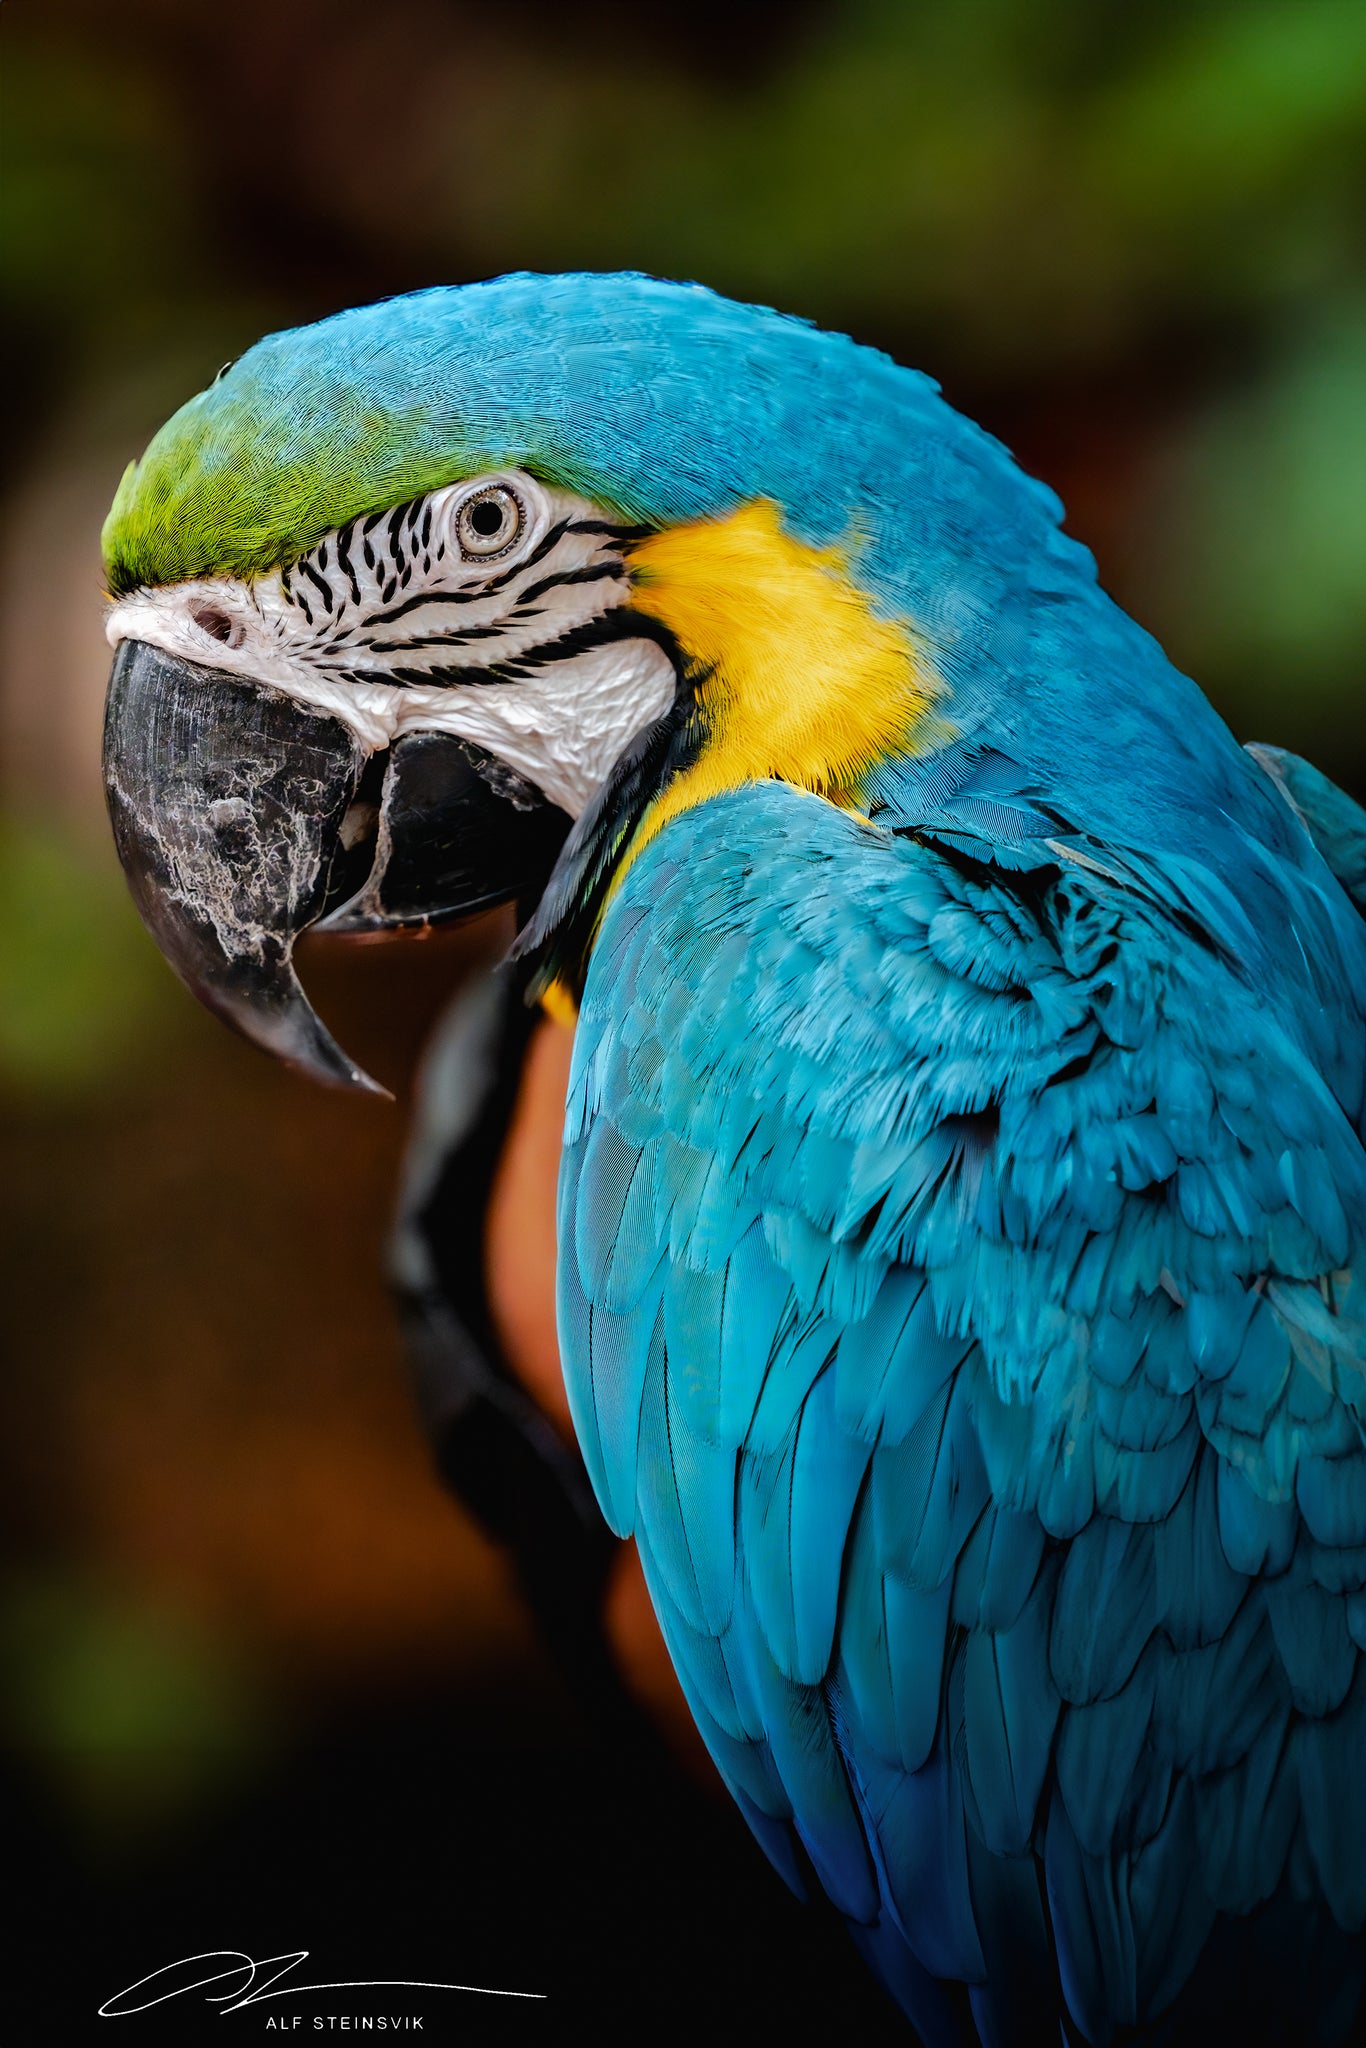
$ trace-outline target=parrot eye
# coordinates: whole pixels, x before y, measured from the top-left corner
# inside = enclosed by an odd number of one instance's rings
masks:
[[[460,508],[456,528],[460,547],[467,557],[486,558],[502,553],[514,543],[523,529],[524,513],[520,500],[508,486],[494,485],[473,494]]]

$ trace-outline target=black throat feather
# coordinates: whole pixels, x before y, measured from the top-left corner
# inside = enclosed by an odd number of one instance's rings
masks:
[[[697,693],[708,672],[691,666],[676,644],[671,649],[678,681],[674,699],[666,712],[627,746],[600,790],[573,825],[533,915],[518,936],[509,957],[527,972],[527,1001],[536,1002],[557,981],[581,1001],[589,953],[613,879],[648,808],[697,756],[705,740],[705,723]]]

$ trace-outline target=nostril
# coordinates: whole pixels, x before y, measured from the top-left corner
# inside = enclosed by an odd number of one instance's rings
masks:
[[[232,647],[240,645],[242,638],[241,627],[223,611],[213,607],[199,607],[191,613],[194,624],[209,637],[222,644]]]

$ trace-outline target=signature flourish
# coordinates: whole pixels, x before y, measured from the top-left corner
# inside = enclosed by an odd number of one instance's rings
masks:
[[[280,1985],[280,1980],[309,1957],[307,1949],[256,1961],[239,1950],[206,1951],[154,1970],[98,2007],[99,2017],[126,2017],[196,1991],[204,1991],[206,2002],[219,2004],[225,2014],[272,1999],[314,1992],[366,1988],[399,1988],[462,1993],[489,1997],[542,2000],[547,1994],[469,1984],[455,1984],[403,1979],[346,1980]],[[197,1976],[190,1975],[199,1965],[227,1965]],[[227,1982],[229,1988],[215,1992],[207,1988]]]

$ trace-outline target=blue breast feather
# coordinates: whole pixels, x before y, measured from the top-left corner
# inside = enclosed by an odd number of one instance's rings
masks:
[[[637,1538],[662,1628],[704,1738],[751,1826],[792,1884],[825,1889],[928,2042],[959,2040],[963,1998],[987,2043],[1033,2039],[1054,2010],[1096,2044],[1242,1981],[1291,2002],[1288,2039],[1331,2041],[1348,2028],[1360,1963],[1348,1937],[1366,1918],[1366,1153],[1366,930],[1290,809],[1265,833],[1261,802],[1223,818],[1220,859],[1126,847],[1080,828],[999,753],[955,750],[881,776],[870,823],[778,784],[744,788],[673,821],[635,860],[608,911],[589,968],[569,1092],[560,1204],[560,1332],[576,1428],[608,1520]]]

